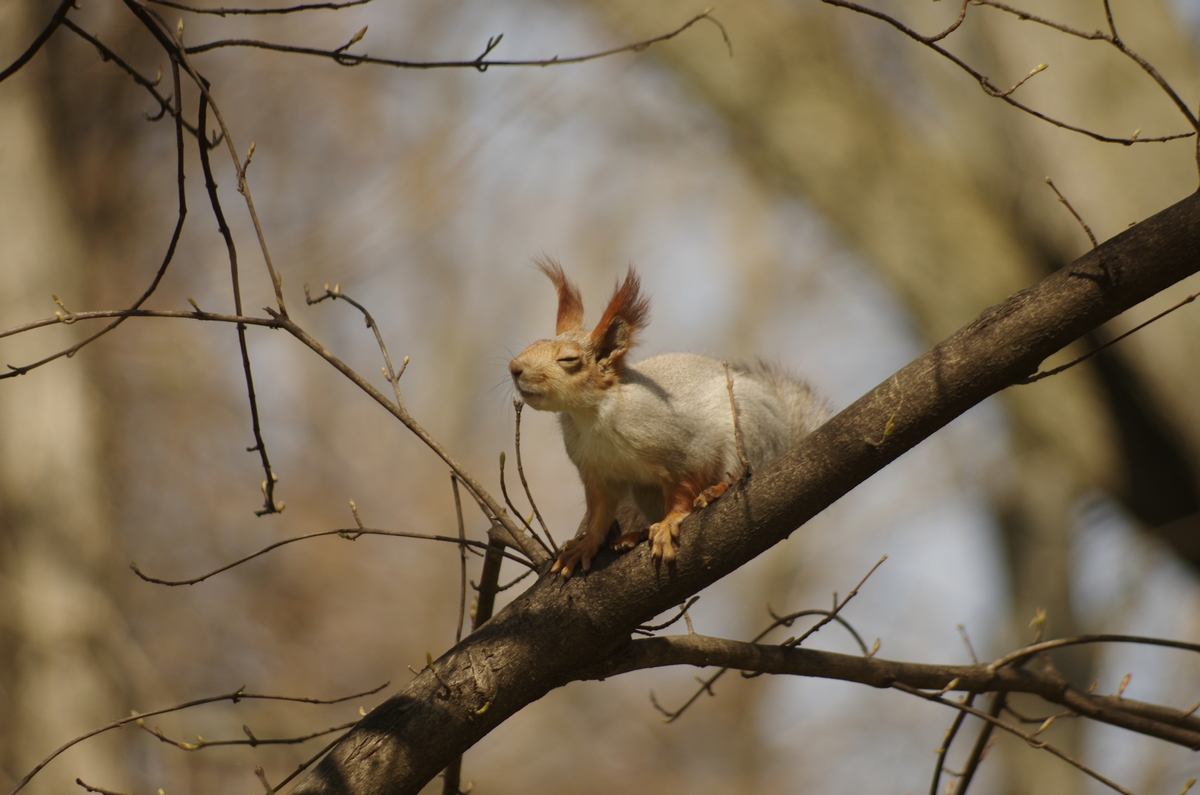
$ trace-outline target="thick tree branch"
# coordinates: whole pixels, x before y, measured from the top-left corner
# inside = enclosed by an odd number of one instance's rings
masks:
[[[672,665],[715,666],[766,673],[796,675],[855,682],[882,689],[902,685],[922,690],[976,692],[1019,692],[1035,694],[1047,701],[1067,707],[1078,714],[1200,751],[1200,717],[1177,710],[1118,697],[1087,694],[1071,687],[1054,668],[1040,671],[1014,667],[997,667],[989,664],[957,665],[920,664],[774,645],[763,645],[691,634],[633,640],[622,654],[597,667],[587,678],[602,678],[635,670]]]
[[[589,574],[566,581],[544,576],[504,610],[433,663],[396,696],[376,708],[299,785],[295,793],[416,793],[456,755],[549,690],[589,675],[600,664],[630,647],[630,632],[789,536],[795,529],[853,488],[980,401],[1035,372],[1042,360],[1122,312],[1200,269],[1200,196],[1193,195],[1124,232],[1035,285],[984,311],[977,319],[905,367],[828,422],[789,454],[756,472],[710,508],[685,520],[678,558],[672,567],[654,567],[645,544],[622,556],[601,553]]]

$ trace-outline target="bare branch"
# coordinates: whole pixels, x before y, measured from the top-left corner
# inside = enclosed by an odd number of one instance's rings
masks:
[[[923,36],[887,14],[847,0],[822,0],[822,2],[876,18],[890,25],[909,37],[929,47],[972,76],[986,93],[1052,125],[1088,136],[1098,141],[1128,145],[1151,142],[1164,142],[1193,136],[1200,128],[1200,124],[1184,103],[1149,64],[1120,44],[1119,49],[1139,63],[1164,89],[1184,114],[1193,130],[1192,132],[1149,138],[1121,138],[1108,136],[1055,119],[1012,98],[1011,91],[1004,91],[993,84],[989,78],[976,70],[964,61],[937,44],[937,37]],[[978,0],[981,5],[989,5],[1016,13],[1024,19],[1034,19],[1033,16],[987,0]],[[1111,41],[1103,34],[1092,36],[1083,34],[1083,38]]]
[[[528,532],[532,536],[548,555],[552,554],[552,550],[541,538],[534,530],[529,520],[525,519],[521,512],[514,505],[507,491],[505,473],[506,454],[502,451],[499,457],[499,479],[502,495],[506,504],[514,516],[521,521],[524,530]]]
[[[358,527],[353,529],[341,529],[315,532],[282,540],[269,545],[255,552],[200,576],[183,580],[169,580],[152,577],[143,573],[134,561],[130,563],[130,567],[138,577],[148,582],[170,586],[191,585],[196,584],[283,546],[296,542],[319,537],[336,536],[349,540],[355,540],[362,535],[375,535],[438,541],[474,547],[487,551],[494,550],[488,543],[437,535],[431,535],[399,531],[391,531],[372,528]],[[527,560],[503,552],[505,557],[528,567],[534,568]]]
[[[994,663],[952,666],[898,662],[875,657],[855,656],[793,647],[756,644],[691,634],[637,639],[612,660],[587,673],[587,678],[599,678],[646,668],[683,664],[832,679],[882,687],[907,687],[919,690],[982,692],[1029,692],[1089,718],[1200,751],[1200,719],[1175,709],[1116,697],[1079,693],[1054,670],[1035,672]],[[1057,643],[1066,646],[1072,638]]]
[[[1082,772],[1122,795],[1133,795],[1133,793],[1117,784],[1048,743],[1039,740],[1032,734],[1026,733],[1002,721],[998,718],[962,703],[951,701],[936,694],[928,694],[903,684],[892,684],[893,688],[927,700],[957,709],[985,720],[991,724],[1023,739],[1032,747],[1045,750],[1074,766]]]
[[[515,398],[513,402],[515,414],[514,444],[518,473],[524,491],[533,511],[549,542],[552,549],[557,549],[557,545],[550,532],[539,510],[525,476],[521,457],[520,432],[521,415],[524,404],[521,400]]]
[[[334,2],[314,3],[274,9],[232,8],[218,8],[208,9],[191,6],[171,0],[148,0],[156,5],[168,7],[193,13],[215,15],[223,17],[227,15],[280,15],[322,9],[338,10],[351,7],[365,5],[373,0],[348,0],[344,2]]]
[[[740,463],[745,477],[752,475],[750,463],[745,453],[734,392],[734,381],[727,361],[722,362],[725,372],[727,389],[733,425],[736,451]]]
[[[325,700],[306,697],[293,697],[263,694],[246,693],[244,687],[230,693],[188,701],[174,706],[146,712],[133,714],[81,735],[62,745],[43,760],[21,779],[9,795],[14,795],[26,786],[30,780],[58,756],[73,746],[102,733],[158,715],[181,711],[192,707],[225,701],[230,701],[235,704],[243,700],[276,700],[325,705],[339,703],[375,694],[389,686],[389,681],[375,688],[347,696]]]
[[[106,789],[87,784],[80,778],[76,778],[76,783],[88,792],[99,793],[102,795],[127,795],[124,793]]]
[[[431,436],[408,413],[399,390],[398,381],[408,363],[407,356],[399,373],[395,372],[377,325],[365,307],[342,293],[339,285],[331,289],[326,285],[326,295],[313,300],[306,286],[305,293],[307,303],[314,304],[326,299],[346,301],[363,313],[369,328],[373,330],[386,363],[385,375],[392,386],[396,400],[394,404],[348,366],[283,313],[277,313],[270,309],[266,309],[286,330],[327,361],[367,393],[398,419],[441,458],[476,497],[491,513],[490,518],[501,525],[512,538],[507,543],[519,550],[537,565],[551,557],[542,549],[543,542],[538,538],[535,546],[530,538],[472,476]]]
[[[435,440],[407,411],[403,406],[392,403],[373,386],[316,340],[287,316],[267,308],[267,312],[286,330],[341,372],[399,420],[441,458],[485,505],[492,513],[493,520],[501,525],[509,537],[506,541],[524,554],[537,566],[549,559],[548,555],[524,532],[468,471]]]
[[[858,643],[865,656],[872,656],[870,652],[855,629],[838,615],[848,602],[856,596],[859,589],[874,572],[887,559],[885,555],[876,563],[843,600],[839,603],[835,594],[833,611],[815,610],[805,610],[783,616],[776,616],[768,605],[768,610],[774,619],[772,623],[752,639],[751,643],[756,643],[779,626],[790,626],[797,618],[814,615],[822,615],[822,619],[798,638],[789,638],[780,645],[789,648],[796,648],[805,640],[830,622],[836,620],[846,628]],[[673,722],[695,703],[706,692],[714,696],[712,687],[732,666],[723,667],[712,675],[700,681],[700,686],[686,702],[676,710],[669,711],[660,706],[651,694],[652,704],[667,717],[667,722]],[[679,615],[686,615],[686,609],[690,604],[685,606]]]
[[[275,294],[278,311],[286,317],[287,311],[282,292],[282,281],[274,266],[253,201],[246,176],[246,169],[249,163],[249,154],[244,162],[218,107],[209,89],[209,84],[193,66],[175,31],[156,12],[149,8],[140,0],[124,0],[126,5],[160,43],[173,60],[181,65],[193,80],[212,110],[215,118],[222,130],[222,138],[228,148],[238,179],[238,191],[242,194],[255,229],[259,245]],[[253,152],[253,143],[249,151]]]
[[[641,634],[649,634],[666,628],[677,622],[686,615],[688,610],[699,600],[700,596],[694,596],[685,603],[680,605],[678,613],[673,617],[667,621],[656,625],[644,625],[637,627],[635,631]]]
[[[944,770],[945,759],[953,742],[966,718],[968,713],[960,710],[956,715],[951,727],[946,731],[943,741],[935,753],[936,757],[935,768],[930,787],[929,795],[938,795],[941,774]],[[968,706],[972,706],[976,694],[969,693],[964,703]]]
[[[1153,66],[1138,54],[1127,47],[1117,34],[1108,0],[1104,0],[1105,12],[1110,31],[1108,35],[1098,30],[1092,33],[1086,33],[1062,24],[1045,19],[994,0],[975,0],[980,5],[989,6],[1016,15],[1021,19],[1035,22],[1085,40],[1098,40],[1107,42],[1136,63],[1146,74],[1150,76],[1169,97],[1195,130],[1200,131],[1200,122],[1187,104]],[[1133,138],[1126,141],[1134,142]]]
[[[1118,634],[1091,634],[1037,643],[1017,650],[1006,656],[990,664],[989,668],[998,669],[1005,666],[1022,663],[1034,655],[1047,650],[1068,646],[1098,643],[1125,643],[1165,647],[1200,653],[1200,644],[1159,638]]]
[[[96,37],[82,29],[67,17],[62,24],[95,47],[103,60],[112,62],[128,74],[138,84],[146,89],[160,106],[160,111],[156,116],[144,115],[148,121],[157,121],[166,113],[175,117],[179,115],[171,104],[171,97],[164,97],[156,90],[161,78],[151,80],[140,73]],[[185,120],[181,120],[184,128],[196,138],[203,138],[198,128]]]
[[[841,601],[836,603],[833,611],[794,641],[784,644],[791,647],[799,646],[808,638],[836,618],[841,611],[857,594],[859,590],[876,570],[888,559],[885,554],[864,576],[854,588]],[[860,639],[858,639],[860,645],[864,645]],[[854,633],[857,638],[857,633]]]
[[[1186,297],[1174,305],[1093,350],[1086,353],[1067,363],[1049,370],[1036,373],[1018,382],[1020,385],[1029,384],[1060,373],[1087,360],[1160,319],[1184,306],[1193,302],[1200,297],[1200,293],[1195,293]]]
[[[1059,202],[1063,204],[1083,229],[1091,242],[1093,250],[1099,246],[1096,238],[1091,229],[1062,193],[1054,184],[1051,178],[1048,175],[1045,179],[1046,184],[1053,190],[1057,197]]]
[[[247,342],[245,324],[237,323],[236,328],[251,417],[252,431],[255,443],[247,452],[258,452],[264,475],[262,486],[264,506],[254,514],[260,516],[281,512],[285,506],[275,501],[275,487],[278,479],[273,471],[262,432],[259,412]],[[241,316],[243,312],[236,247],[221,206],[208,152],[209,144],[205,136],[207,128],[206,113],[209,104],[206,96],[202,95],[199,100],[198,129],[204,132],[199,139],[200,158],[205,179],[205,185],[219,232],[224,240],[230,265],[230,277],[236,315]]]
[[[368,55],[357,55],[340,51],[279,44],[250,39],[230,39],[211,42],[186,48],[187,54],[198,54],[225,47],[248,47],[278,52],[300,54],[328,58],[343,66],[355,66],[367,64],[413,69],[470,68],[483,72],[492,67],[539,67],[586,62],[626,52],[641,52],[653,45],[674,38],[702,20],[706,20],[718,26],[728,46],[729,40],[723,26],[711,13],[710,9],[693,17],[673,31],[637,42],[585,55],[565,57],[553,56],[549,58],[529,60],[489,60],[484,58],[499,42],[498,38],[491,40],[482,55],[472,60],[422,62],[372,57]]]
[[[74,5],[75,0],[62,0],[48,24],[24,52],[10,65],[0,72],[0,83],[18,71],[35,56],[40,49],[64,21],[68,12]]]
[[[141,729],[157,738],[162,742],[186,751],[195,751],[210,747],[244,745],[254,747],[261,745],[284,745],[299,744],[338,731],[346,730],[357,724],[357,720],[320,730],[301,736],[282,738],[260,738],[254,735],[248,726],[243,725],[243,732],[248,736],[244,739],[218,740],[208,740],[198,736],[195,742],[191,742],[172,739],[157,727],[152,729],[139,719],[136,723]]]
[[[457,476],[451,472],[451,481],[456,513],[458,531],[460,559],[460,600],[456,630],[456,643],[461,640],[466,607],[467,573],[466,564],[467,562],[465,528]]]
[[[180,99],[180,78],[176,61],[172,60],[172,70],[175,93],[174,117],[176,122],[176,138],[177,164],[176,175],[178,212],[174,229],[164,257],[151,283],[128,311],[138,310],[156,290],[174,257],[187,213],[185,186],[183,132]],[[23,375],[36,368],[62,357],[70,358],[82,348],[111,331],[121,324],[129,314],[117,314],[115,320],[104,328],[81,341],[65,349],[31,364],[19,367],[8,365],[10,372],[0,374],[0,379]],[[61,314],[57,320],[61,322],[74,322]]]

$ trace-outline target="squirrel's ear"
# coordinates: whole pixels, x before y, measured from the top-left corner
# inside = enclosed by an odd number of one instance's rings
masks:
[[[618,316],[613,318],[606,328],[597,328],[592,334],[592,342],[597,361],[619,362],[633,344],[633,337],[632,330],[622,317]]]
[[[598,360],[609,359],[617,362],[636,342],[636,335],[649,320],[649,301],[640,295],[640,281],[631,267],[624,282],[617,288],[604,314],[591,335],[591,341]]]
[[[556,326],[556,335],[568,331],[582,328],[583,312],[582,300],[578,290],[567,278],[558,262],[546,255],[535,260],[539,268],[553,283],[558,295],[558,306]]]

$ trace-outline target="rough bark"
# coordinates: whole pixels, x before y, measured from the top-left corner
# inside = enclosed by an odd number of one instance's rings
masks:
[[[421,672],[404,690],[371,712],[293,792],[300,793],[415,793],[456,755],[547,691],[582,677],[627,644],[631,630],[762,553],[860,483],[978,402],[1032,374],[1044,359],[1111,318],[1200,269],[1200,196],[1193,195],[1126,231],[1061,270],[991,308],[842,411],[797,448],[684,524],[679,557],[673,568],[654,568],[644,545],[623,556],[601,554],[590,573],[564,582],[545,575],[497,616]]]

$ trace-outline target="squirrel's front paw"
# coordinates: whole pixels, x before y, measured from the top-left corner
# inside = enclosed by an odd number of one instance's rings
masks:
[[[679,525],[689,513],[672,513],[661,521],[652,525],[649,529],[648,533],[652,546],[652,556],[656,559],[660,559],[667,563],[672,562],[675,558],[675,542],[679,536]]]
[[[576,565],[581,564],[584,571],[590,570],[590,564],[599,547],[599,543],[590,540],[586,535],[584,538],[570,540],[566,542],[559,557],[551,569],[552,573],[559,573],[563,579],[569,578],[573,572]]]

